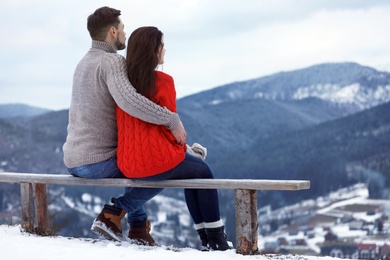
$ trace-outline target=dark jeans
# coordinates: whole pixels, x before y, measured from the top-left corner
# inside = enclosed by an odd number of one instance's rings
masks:
[[[214,222],[220,220],[219,203],[218,194],[216,189],[185,189],[185,197],[187,206],[195,224],[198,224],[204,222]],[[209,167],[204,161],[186,153],[185,160],[180,163],[179,165],[172,169],[163,173],[143,179],[146,180],[158,180],[181,179],[198,179],[196,178],[214,179],[213,175]]]
[[[213,189],[185,189],[185,197],[187,206],[195,224],[206,222],[214,222],[220,220],[219,203],[217,190]],[[145,220],[147,217],[144,207],[145,203],[163,190],[162,188],[136,188],[127,187],[123,196],[113,199],[116,206],[126,210],[128,214],[128,222],[139,221]],[[201,160],[186,153],[185,159],[173,169],[157,175],[140,179],[145,180],[151,180],[188,179],[205,178],[214,179],[213,175],[208,165]],[[78,177],[89,178],[124,178],[116,163],[116,156],[105,161],[99,163],[68,169],[71,174]]]

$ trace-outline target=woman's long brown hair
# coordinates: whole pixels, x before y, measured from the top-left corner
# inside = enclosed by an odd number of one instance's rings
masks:
[[[158,65],[159,59],[159,54],[162,48],[162,41],[163,33],[155,27],[147,26],[149,27],[140,27],[133,32],[128,40],[126,62],[129,80],[134,87],[138,92],[146,97],[151,98],[155,95],[155,70]]]

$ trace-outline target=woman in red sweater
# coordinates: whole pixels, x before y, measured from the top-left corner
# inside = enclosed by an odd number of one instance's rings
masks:
[[[186,152],[186,144],[178,144],[170,131],[164,126],[150,124],[129,115],[117,106],[118,142],[117,158],[119,168],[127,178],[134,178],[148,180],[185,179],[200,178],[214,178],[210,169],[204,161]],[[164,63],[165,52],[162,32],[155,27],[142,27],[135,30],[131,35],[128,41],[127,57],[126,59],[128,75],[132,84],[138,92],[161,106],[166,106],[171,112],[176,112],[176,93],[173,78],[168,74],[155,70],[159,65]],[[202,243],[202,249],[223,250],[229,249],[224,231],[224,226],[220,216],[217,189],[185,189],[185,197],[187,205]]]

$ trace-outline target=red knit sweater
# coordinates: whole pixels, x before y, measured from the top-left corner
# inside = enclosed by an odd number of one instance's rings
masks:
[[[118,142],[117,155],[119,168],[127,178],[139,178],[157,175],[173,168],[185,159],[185,149],[176,142],[174,137],[171,132],[164,126],[147,123],[137,118],[133,117],[125,112],[117,106],[116,111],[118,130]],[[152,101],[161,106],[166,106],[171,112],[176,112],[176,93],[173,78],[169,75],[156,70],[156,94]]]

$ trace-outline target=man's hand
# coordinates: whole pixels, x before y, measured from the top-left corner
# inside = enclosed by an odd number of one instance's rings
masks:
[[[182,123],[181,121],[180,124],[176,129],[172,130],[171,131],[177,142],[178,143],[183,146],[186,141],[186,132]]]

